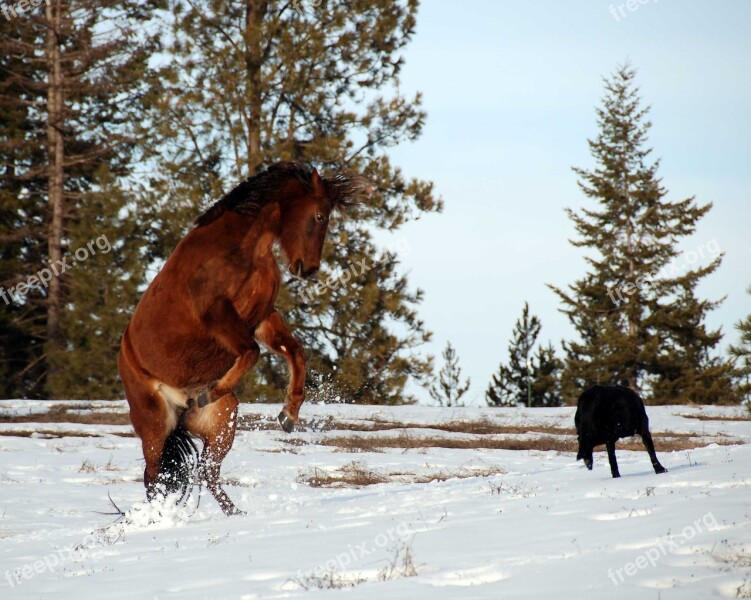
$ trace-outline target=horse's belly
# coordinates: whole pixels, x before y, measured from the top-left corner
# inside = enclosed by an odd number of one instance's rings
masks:
[[[157,379],[177,388],[206,385],[222,377],[234,363],[236,357],[219,346],[213,338],[197,338],[189,336],[176,336],[148,336],[152,339],[144,339],[137,350],[144,368]]]

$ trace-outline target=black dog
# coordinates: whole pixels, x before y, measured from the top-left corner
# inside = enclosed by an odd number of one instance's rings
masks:
[[[648,419],[643,402],[637,393],[627,387],[596,385],[585,390],[579,398],[575,421],[579,444],[577,460],[583,459],[587,468],[591,470],[593,466],[593,450],[595,446],[606,444],[613,478],[620,477],[615,452],[615,443],[618,439],[632,436],[638,433],[641,437],[657,474],[667,472],[657,459],[648,424]]]

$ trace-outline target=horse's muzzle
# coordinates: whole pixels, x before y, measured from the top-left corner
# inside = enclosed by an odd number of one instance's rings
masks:
[[[290,273],[298,279],[301,280],[308,279],[320,270],[318,265],[309,267],[306,270],[304,263],[302,259],[298,259],[294,264],[290,264],[289,269]]]

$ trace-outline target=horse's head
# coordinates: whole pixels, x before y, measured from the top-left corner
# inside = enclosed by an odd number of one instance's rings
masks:
[[[329,224],[329,217],[334,205],[327,192],[325,182],[316,170],[312,171],[309,189],[306,185],[303,193],[283,205],[280,240],[282,248],[287,258],[289,272],[299,279],[308,278],[317,272],[320,266],[323,245]]]
[[[364,192],[368,184],[364,179],[339,176],[333,179],[325,179],[314,169],[310,176],[310,185],[303,188],[303,192],[282,205],[280,243],[288,262],[288,268],[291,274],[300,279],[311,277],[320,269],[323,246],[328,228],[330,215],[334,208],[352,203],[352,198]]]

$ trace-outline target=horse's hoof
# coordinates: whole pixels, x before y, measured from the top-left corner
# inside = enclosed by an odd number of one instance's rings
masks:
[[[225,510],[224,511],[226,516],[243,516],[247,515],[247,512],[239,509],[235,506],[233,505],[232,507]]]
[[[278,415],[277,419],[281,428],[287,433],[291,433],[293,431],[295,423],[286,413],[287,412],[283,411]]]

